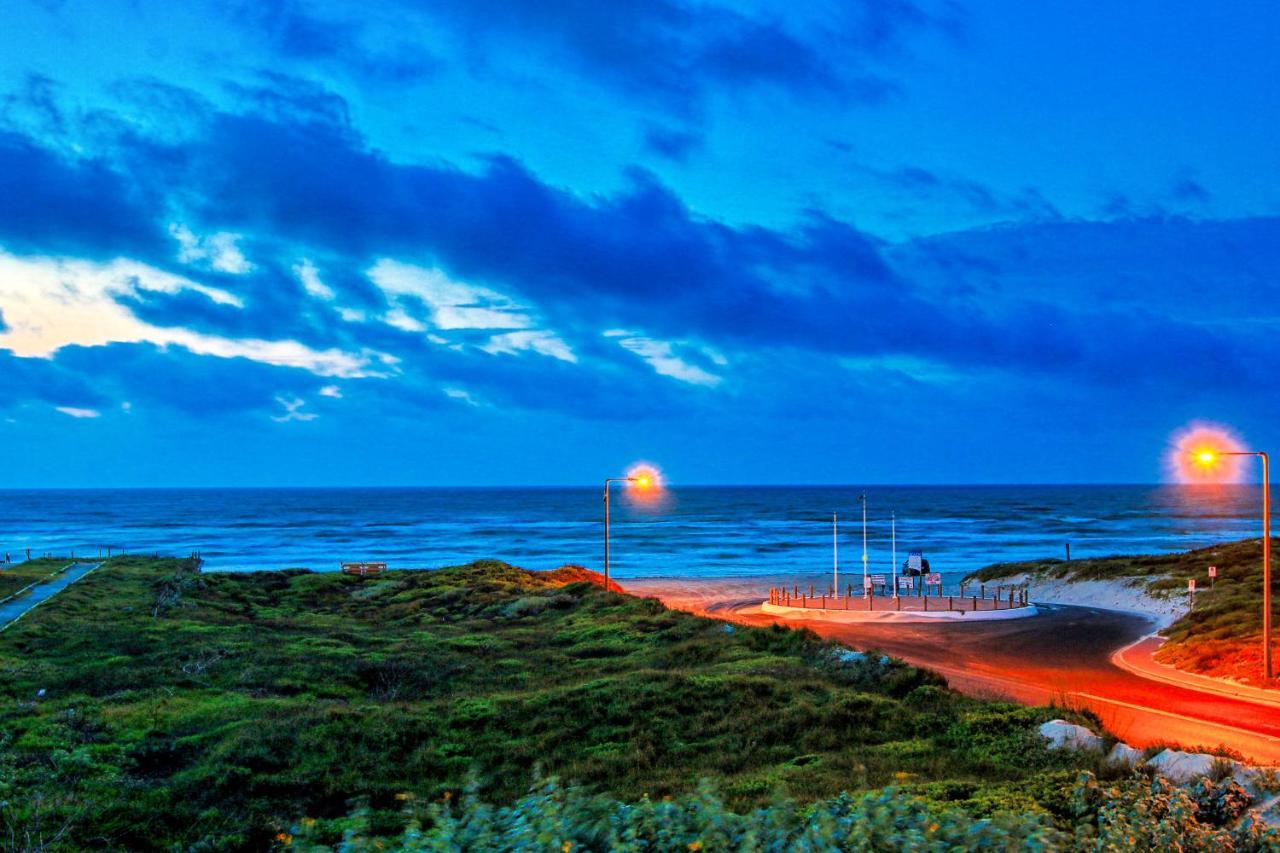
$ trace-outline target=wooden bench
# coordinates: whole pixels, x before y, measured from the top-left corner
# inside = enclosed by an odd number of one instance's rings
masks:
[[[346,574],[363,576],[369,574],[379,573],[387,570],[387,564],[384,562],[352,562],[352,563],[341,563],[341,571]]]

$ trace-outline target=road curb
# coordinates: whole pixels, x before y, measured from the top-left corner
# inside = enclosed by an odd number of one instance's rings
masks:
[[[1165,675],[1158,671],[1153,672],[1128,662],[1124,657],[1131,649],[1153,638],[1163,640],[1158,634],[1148,634],[1114,652],[1109,659],[1115,666],[1135,676],[1201,692],[1210,693],[1270,708],[1280,708],[1280,694],[1269,695],[1270,691],[1264,691],[1260,688],[1252,688],[1245,685],[1233,685],[1211,677],[1192,673],[1185,673],[1167,665],[1151,661],[1152,666],[1168,669],[1177,675]]]

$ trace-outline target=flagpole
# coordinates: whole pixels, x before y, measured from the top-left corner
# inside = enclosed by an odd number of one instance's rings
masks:
[[[866,495],[864,491],[860,498],[862,505],[863,539],[862,561],[863,569],[863,587],[864,597],[867,593],[868,567],[867,540],[867,506]]]
[[[839,598],[838,565],[838,540],[837,536],[838,528],[838,519],[837,514],[833,513],[833,583],[834,597]]]
[[[896,598],[898,594],[896,553],[896,512],[891,514],[892,534],[892,550],[891,565],[893,585],[893,594]]]

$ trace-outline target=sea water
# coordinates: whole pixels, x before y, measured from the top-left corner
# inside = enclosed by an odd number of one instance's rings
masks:
[[[674,485],[656,501],[636,502],[620,487],[612,497],[612,569],[617,577],[690,576],[782,576],[831,570],[833,513],[839,515],[839,559],[844,573],[861,574],[863,539],[861,493],[866,493],[868,566],[872,572],[890,572],[892,518],[896,517],[898,562],[917,549],[949,580],[994,562],[1064,556],[1068,542],[1073,557],[1170,552],[1260,535],[1260,489],[1250,487],[1120,486],[703,487]],[[571,563],[599,569],[602,563],[603,505],[601,488],[514,488],[27,490],[0,491],[0,554],[18,560],[24,553],[93,556],[106,550],[179,555],[201,552],[207,570],[239,571],[299,567],[335,571],[343,561],[384,561],[394,568],[435,568],[489,557],[540,570]]]

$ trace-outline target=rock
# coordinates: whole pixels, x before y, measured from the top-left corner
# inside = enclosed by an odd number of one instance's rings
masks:
[[[1141,763],[1143,755],[1142,751],[1122,742],[1117,742],[1107,756],[1106,761],[1111,764],[1120,765],[1132,768]]]
[[[842,663],[860,663],[866,660],[866,654],[860,651],[850,650],[843,650],[836,653],[836,659]]]
[[[1058,719],[1043,723],[1039,729],[1040,734],[1049,740],[1049,748],[1056,748],[1091,749],[1101,751],[1103,747],[1103,739],[1087,728]]]
[[[1200,753],[1190,753],[1167,749],[1148,760],[1147,765],[1156,769],[1169,780],[1179,784],[1191,782],[1203,776],[1210,776],[1217,756]]]

